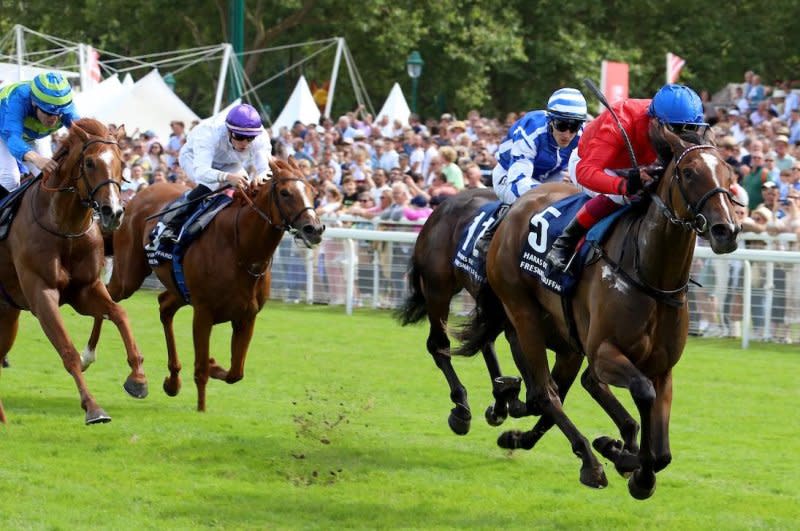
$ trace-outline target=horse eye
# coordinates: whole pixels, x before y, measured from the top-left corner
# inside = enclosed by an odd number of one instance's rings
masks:
[[[281,197],[287,198],[291,196],[291,195],[290,191],[286,189],[281,189],[280,192]]]
[[[94,160],[91,158],[87,158],[85,163],[88,170],[89,169],[93,169],[95,166]]]

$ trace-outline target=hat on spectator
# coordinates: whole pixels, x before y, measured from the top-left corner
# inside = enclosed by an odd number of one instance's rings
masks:
[[[755,209],[751,212],[751,216],[759,215],[767,221],[772,220],[772,212],[766,206],[762,205]]]
[[[453,131],[451,130],[460,129],[463,131],[466,131],[466,126],[464,122],[462,121],[455,121],[449,125],[448,130]]]
[[[353,138],[351,137],[345,137],[347,138],[343,138],[342,141],[345,144],[353,144]]]
[[[410,203],[413,205],[421,208],[426,207],[428,203],[426,199],[423,195],[417,195],[411,199]]]
[[[360,130],[355,130],[357,131],[353,134],[353,138],[358,140],[362,140],[366,138],[364,131]]]
[[[443,113],[440,118],[441,121],[451,121],[453,118],[451,114],[449,113]]]
[[[429,203],[431,207],[436,206],[442,203],[447,197],[447,196],[443,194],[439,194],[431,197]]]
[[[156,136],[155,132],[152,130],[148,130],[143,133],[143,136],[148,138],[152,138]]]
[[[773,91],[772,96],[774,98],[785,98],[786,94],[783,90],[779,89],[775,89],[777,90]]]
[[[775,137],[775,142],[783,142],[787,144],[789,143],[789,140],[787,136],[783,135],[779,135]]]
[[[770,189],[777,188],[777,184],[770,180],[768,180],[763,183],[762,182],[761,188],[764,189]]]
[[[776,156],[775,152],[771,151],[769,151],[764,155],[764,159],[767,161],[774,161],[776,160]]]
[[[719,144],[720,147],[725,148],[729,148],[733,149],[737,147],[736,139],[732,136],[728,135],[722,138]]]
[[[740,111],[737,109],[732,109],[728,111],[729,116],[738,116],[740,115]]]

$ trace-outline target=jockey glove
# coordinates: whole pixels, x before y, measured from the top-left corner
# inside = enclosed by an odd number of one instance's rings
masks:
[[[626,195],[631,196],[642,190],[643,187],[639,168],[634,168],[627,171],[627,176]]]

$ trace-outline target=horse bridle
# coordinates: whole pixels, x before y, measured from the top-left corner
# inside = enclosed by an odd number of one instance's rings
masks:
[[[93,199],[95,195],[103,186],[115,185],[121,190],[121,184],[113,179],[107,179],[99,183],[92,188],[86,175],[84,161],[86,151],[91,145],[96,144],[118,145],[117,141],[97,138],[86,141],[82,146],[78,162],[80,168],[78,176],[73,180],[77,181],[82,179],[89,193],[87,198],[80,197],[80,190],[75,186],[69,186],[55,189],[55,191],[62,192],[74,193],[78,194],[81,205],[87,208],[91,207],[94,211],[99,213],[100,207],[99,203]]]
[[[711,149],[716,150],[716,146],[708,144],[688,146],[675,160],[674,169],[668,197],[668,206],[652,189],[649,193],[650,197],[670,223],[680,226],[687,230],[694,230],[698,235],[706,232],[708,228],[708,219],[701,213],[708,200],[715,195],[724,193],[733,203],[739,203],[729,190],[721,187],[715,187],[708,191],[694,204],[690,200],[681,178],[679,165],[686,155],[694,151]],[[671,191],[673,182],[675,183],[689,212],[690,218],[680,218],[675,214],[672,199],[673,195]]]
[[[280,179],[273,177],[272,179],[270,193],[271,199],[278,211],[281,223],[277,224],[273,222],[270,216],[263,211],[245,194],[242,194],[251,208],[268,224],[294,235],[298,230],[292,226],[301,216],[307,210],[315,211],[313,207],[307,206],[302,209],[291,219],[285,213],[278,198],[277,188],[278,180],[282,181],[299,181],[308,187],[312,186],[304,179],[295,177],[281,177]]]

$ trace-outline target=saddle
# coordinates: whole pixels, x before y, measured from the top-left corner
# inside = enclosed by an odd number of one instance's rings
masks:
[[[26,191],[34,183],[40,179],[42,175],[22,181],[19,187],[0,200],[0,241],[5,240],[9,234],[12,222],[15,217],[21,203],[21,199]]]

